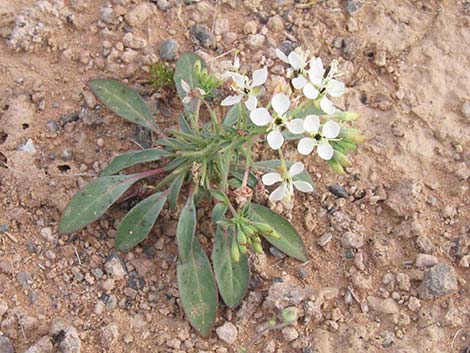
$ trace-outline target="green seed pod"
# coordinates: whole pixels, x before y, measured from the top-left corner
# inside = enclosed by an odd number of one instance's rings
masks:
[[[253,245],[252,246],[254,251],[259,254],[263,254],[264,253],[262,247],[260,243],[253,242]]]
[[[247,241],[247,238],[245,234],[242,229],[237,227],[237,240],[238,244],[242,245],[246,245]]]
[[[263,223],[257,222],[252,223],[252,224],[259,232],[260,233],[268,235],[272,233],[274,231],[272,227],[270,225]]]
[[[236,263],[238,263],[240,260],[240,253],[238,245],[236,242],[232,242],[231,249],[231,254],[232,260]]]
[[[352,165],[352,164],[346,155],[336,150],[335,149],[333,158],[342,166],[345,167],[351,167]]]
[[[247,247],[243,245],[240,245],[238,246],[240,253],[245,254],[246,254],[247,250]]]
[[[331,167],[333,171],[339,175],[344,175],[345,173],[344,169],[339,162],[335,159],[332,159],[328,161],[329,166]]]

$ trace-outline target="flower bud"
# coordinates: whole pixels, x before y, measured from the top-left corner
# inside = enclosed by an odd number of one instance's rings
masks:
[[[238,263],[240,260],[240,252],[238,246],[239,245],[235,242],[233,242],[231,248],[231,254],[232,260],[236,263]]]
[[[339,137],[344,139],[347,142],[356,143],[362,143],[366,140],[362,134],[359,130],[352,128],[346,128],[342,127],[340,132]]]
[[[261,240],[259,236],[257,235],[253,236],[255,237],[249,238],[251,239],[253,243],[257,243],[260,244],[261,242]]]
[[[342,153],[336,150],[335,149],[333,157],[341,166],[346,167],[351,167],[352,165],[352,164],[345,154]]]
[[[242,245],[246,245],[247,241],[247,238],[245,234],[241,228],[238,228],[237,233],[237,240],[238,244]]]
[[[243,245],[240,245],[238,246],[240,253],[245,254],[247,251],[247,247]]]
[[[253,242],[252,246],[254,251],[259,254],[263,254],[264,253],[262,247],[260,243],[254,242]]]
[[[249,236],[253,236],[257,234],[258,233],[257,229],[253,226],[249,224],[246,223],[242,225],[243,229],[244,232]]]
[[[343,112],[338,112],[329,117],[339,121],[353,121],[358,119],[359,118],[359,114],[356,112],[345,111]]]
[[[264,223],[256,222],[251,224],[261,233],[267,235],[271,234],[274,230],[273,229],[270,225]]]
[[[339,175],[344,175],[345,173],[344,169],[341,165],[336,159],[332,158],[332,159],[328,161],[329,166],[331,167],[333,171]]]

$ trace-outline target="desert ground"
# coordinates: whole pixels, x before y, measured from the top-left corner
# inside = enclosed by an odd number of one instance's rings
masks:
[[[470,146],[470,2],[466,0],[111,0],[0,0],[0,353],[75,353],[238,352],[281,307],[297,306],[299,321],[281,330],[270,331],[251,346],[251,352],[340,353],[451,353],[470,352],[470,212],[469,208]],[[255,69],[266,64],[272,76],[284,73],[274,49],[289,51],[300,46],[326,61],[338,59],[348,91],[336,102],[340,108],[361,113],[355,125],[363,131],[367,140],[352,156],[353,166],[340,178],[314,158],[303,158],[316,183],[315,194],[297,196],[294,210],[284,210],[307,245],[309,259],[305,264],[289,258],[266,245],[266,255],[253,255],[250,288],[241,306],[233,310],[222,306],[211,337],[201,339],[187,322],[180,304],[176,283],[176,214],[166,210],[146,241],[126,254],[112,250],[118,221],[136,201],[130,197],[117,203],[108,214],[79,233],[58,235],[58,221],[74,193],[94,178],[117,154],[151,145],[151,135],[105,110],[86,86],[94,78],[115,78],[134,88],[146,99],[160,126],[174,127],[181,104],[171,91],[158,90],[149,84],[149,66],[162,61],[172,66],[177,55],[192,50],[217,67],[216,63],[232,59],[236,48],[244,68]],[[207,216],[202,211],[198,236],[209,244]]]

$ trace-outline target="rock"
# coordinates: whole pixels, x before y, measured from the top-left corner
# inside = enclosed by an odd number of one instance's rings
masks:
[[[169,39],[164,41],[160,44],[159,52],[160,56],[163,60],[169,61],[171,61],[175,60],[178,52],[179,46],[178,42],[174,39]]]
[[[343,187],[339,185],[335,184],[336,185],[332,185],[328,186],[328,190],[334,195],[340,198],[348,198],[349,196],[349,195]]]
[[[171,339],[166,342],[166,346],[170,348],[175,350],[179,350],[181,347],[181,341],[179,339],[175,338],[174,338],[172,339]]]
[[[83,91],[82,93],[86,106],[90,109],[94,109],[97,103],[96,99],[94,95],[94,94],[89,91]]]
[[[242,302],[241,308],[237,312],[236,316],[241,324],[246,323],[254,314],[258,307],[261,303],[263,299],[263,295],[258,292],[250,292],[247,299]]]
[[[9,307],[8,306],[6,302],[0,301],[0,321],[1,323],[2,316],[7,312]]]
[[[228,19],[224,18],[218,18],[215,22],[214,31],[216,35],[221,35],[226,32],[229,32],[230,30],[230,23]]]
[[[436,265],[438,263],[438,259],[435,256],[427,254],[418,254],[416,258],[415,266],[419,268],[428,267]]]
[[[31,276],[28,272],[19,272],[16,277],[17,277],[17,279],[20,283],[23,288],[25,289],[29,289],[33,283],[33,280]]]
[[[284,28],[284,24],[281,16],[277,15],[276,15],[272,17],[271,17],[268,22],[268,26],[271,30],[275,32],[279,32],[283,30]]]
[[[382,67],[386,66],[386,53],[384,50],[380,50],[376,52],[374,58],[374,64],[378,66],[378,67]]]
[[[13,271],[13,266],[11,262],[12,261],[4,260],[0,260],[0,273],[9,274],[13,274],[14,270]]]
[[[145,2],[138,5],[133,9],[126,14],[125,18],[127,22],[130,26],[137,26],[143,23],[148,17],[152,15],[155,9],[154,5],[150,3]]]
[[[144,39],[136,36],[129,32],[124,35],[122,42],[126,47],[133,49],[142,49],[146,47],[148,42]]]
[[[468,119],[470,118],[470,101],[465,101],[462,105],[461,111],[464,117]]]
[[[295,328],[291,326],[288,326],[284,328],[281,331],[284,338],[287,342],[291,342],[295,340],[299,337],[299,333],[298,332]]]
[[[247,34],[256,34],[257,32],[257,23],[254,21],[249,21],[245,23],[244,28],[244,32]]]
[[[420,294],[422,298],[427,299],[437,298],[445,296],[453,293],[458,290],[458,285],[456,275],[453,267],[447,264],[442,263],[436,265],[425,271],[423,281],[419,289]]]
[[[417,298],[412,296],[412,297],[409,298],[407,306],[411,311],[416,312],[421,306],[420,300]]]
[[[124,267],[122,262],[118,256],[114,254],[111,254],[107,259],[107,260],[104,266],[106,272],[116,280],[120,280],[123,279],[126,274],[126,270]]]
[[[39,341],[28,349],[25,353],[53,353],[54,351],[53,343],[50,337],[48,336],[43,336]]]
[[[136,57],[138,56],[138,52],[134,50],[130,49],[127,49],[126,51],[121,54],[121,61],[124,63],[129,63],[133,62]]]
[[[232,45],[238,38],[238,34],[235,32],[226,32],[222,34],[222,36],[224,43],[228,45]]]
[[[230,345],[235,343],[238,333],[237,327],[231,323],[229,322],[225,322],[224,324],[216,329],[216,332],[219,338],[223,341]]]
[[[347,2],[346,9],[348,13],[348,14],[352,15],[354,13],[362,7],[362,3],[360,1],[356,0],[348,0]]]
[[[325,233],[317,240],[318,244],[322,247],[326,246],[331,240],[333,236],[331,235],[333,234],[326,232],[328,233]]]
[[[397,281],[400,289],[404,291],[409,291],[411,286],[410,281],[410,277],[407,275],[403,273],[398,273],[397,276]]]
[[[261,48],[264,44],[266,40],[266,37],[262,34],[258,34],[260,33],[256,34],[252,34],[248,35],[246,42],[248,46],[252,49],[257,49]]]
[[[370,276],[366,276],[360,273],[355,273],[352,277],[352,282],[355,287],[359,289],[367,290],[372,288],[372,277]]]
[[[465,268],[469,268],[470,266],[470,254],[463,256],[459,262],[459,266]]]
[[[342,236],[341,240],[341,244],[343,248],[348,249],[358,249],[363,247],[365,242],[362,236],[356,234],[351,232],[345,232]]]
[[[190,32],[193,40],[194,41],[200,45],[205,48],[210,48],[214,49],[216,46],[216,38],[214,34],[206,25],[200,24],[195,24],[190,28]]]
[[[161,11],[166,11],[170,9],[171,7],[171,3],[167,0],[159,0],[156,2],[158,7]],[[154,0],[151,2],[155,2]]]
[[[265,300],[263,306],[270,308],[276,308],[281,309],[290,306],[294,305],[295,306],[300,304],[304,300],[313,295],[317,293],[312,287],[308,287],[304,288],[295,284],[289,283],[289,278],[287,278],[282,282],[276,282],[269,288],[268,295]]]
[[[368,296],[367,301],[370,307],[375,311],[385,314],[395,314],[399,313],[399,307],[397,303],[391,298],[384,299],[377,297],[372,296]]]
[[[14,349],[8,337],[4,336],[0,336],[0,353],[15,353]]]
[[[359,50],[360,46],[359,42],[355,39],[351,37],[348,37],[343,39],[343,52],[344,56],[346,59],[351,60],[355,58]]]
[[[102,327],[100,331],[100,336],[102,344],[106,347],[110,348],[117,343],[119,336],[119,329],[118,325],[114,323],[111,323],[106,326]]]
[[[78,334],[77,330],[72,326],[68,326],[65,322],[60,319],[55,319],[52,323],[50,331],[50,336],[56,337],[56,344],[57,343],[61,353],[81,353],[81,341]]]
[[[109,7],[103,7],[101,10],[101,14],[100,19],[101,21],[107,24],[113,24],[116,22],[116,18],[114,14],[113,8]]]

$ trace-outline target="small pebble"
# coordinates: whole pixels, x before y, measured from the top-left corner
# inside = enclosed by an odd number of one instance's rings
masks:
[[[164,60],[168,61],[172,61],[176,59],[178,52],[179,46],[178,42],[174,39],[168,39],[161,43],[159,51],[160,57]]]

